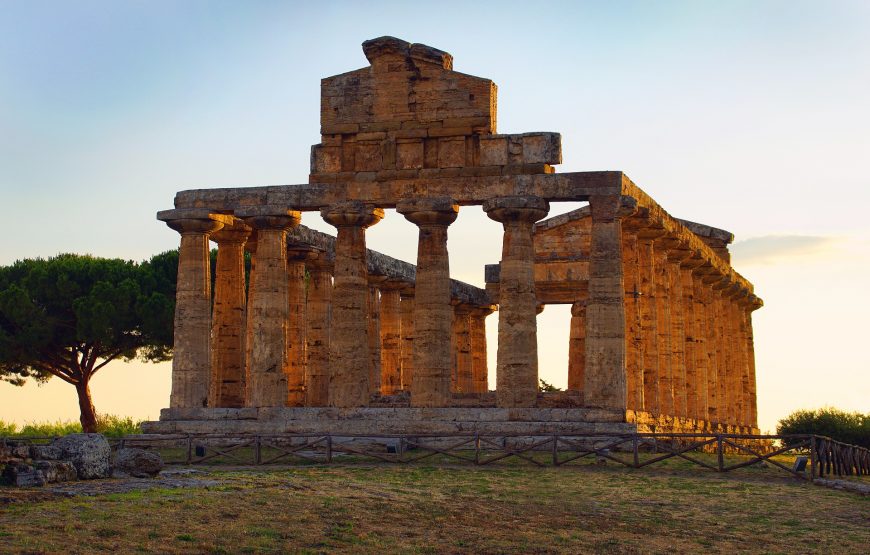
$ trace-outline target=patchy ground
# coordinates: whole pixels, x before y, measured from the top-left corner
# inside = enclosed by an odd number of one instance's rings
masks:
[[[279,469],[212,468],[202,472],[174,472],[155,480],[112,480],[19,491],[0,487],[0,498],[18,496],[17,501],[0,505],[0,551],[19,553],[67,552],[252,553],[298,552],[409,553],[619,553],[770,552],[863,552],[870,543],[870,497],[814,486],[782,474],[748,471],[722,475],[697,469],[665,468],[634,470],[609,465],[554,468],[366,465],[287,467]]]

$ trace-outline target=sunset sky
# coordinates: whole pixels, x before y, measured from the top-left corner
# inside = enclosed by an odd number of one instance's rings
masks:
[[[0,235],[0,262],[70,252],[138,260],[178,246],[178,234],[154,219],[156,211],[172,207],[175,191],[194,188],[306,183],[310,145],[319,142],[319,79],[368,65],[359,45],[367,39],[389,34],[451,52],[455,70],[492,79],[498,84],[498,132],[558,131],[563,135],[563,162],[556,171],[623,170],[673,216],[705,223],[734,232],[733,266],[755,285],[766,306],[754,314],[760,428],[773,431],[777,420],[796,409],[829,406],[870,413],[870,362],[864,351],[870,314],[870,221],[870,1],[506,2],[212,2],[0,0],[0,183],[5,232]],[[92,387],[97,411],[155,419],[169,399],[169,365],[113,363],[96,377]],[[483,286],[483,265],[500,259],[501,229],[476,207],[466,207],[449,231],[452,277]],[[0,419],[14,422],[78,417],[74,388],[56,379],[44,386],[0,384]],[[550,306],[538,317],[541,377],[562,387],[566,384],[569,307]],[[370,247],[411,262],[416,258],[416,228],[390,210],[367,234]],[[496,316],[489,317],[491,380],[494,384]],[[334,231],[312,212],[302,222],[327,232]],[[551,216],[580,206],[554,203]]]

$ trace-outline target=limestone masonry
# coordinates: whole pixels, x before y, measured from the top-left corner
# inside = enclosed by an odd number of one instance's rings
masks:
[[[158,218],[181,234],[170,407],[145,428],[148,432],[297,433],[564,433],[652,431],[713,431],[757,433],[755,374],[751,313],[763,305],[750,283],[731,268],[727,245],[734,239],[729,232],[672,217],[621,172],[554,173],[562,158],[560,134],[545,132],[505,135],[496,133],[497,86],[490,80],[454,72],[452,55],[431,47],[382,36],[362,44],[369,66],[321,81],[321,142],[311,148],[310,184],[182,191],[175,196],[175,209],[158,212]],[[478,205],[505,229],[500,263],[486,266],[486,290],[450,279],[446,235],[462,206]],[[536,316],[547,304],[571,304],[568,391],[538,392]],[[366,249],[366,229],[379,223],[386,208],[393,208],[420,229],[416,266]],[[495,385],[488,378],[485,320],[500,310]],[[317,211],[336,231],[335,237],[300,226],[301,211]],[[551,201],[587,201],[585,208],[545,220]],[[210,240],[218,246],[213,295],[208,253]],[[251,271],[246,285],[244,251],[251,253]]]

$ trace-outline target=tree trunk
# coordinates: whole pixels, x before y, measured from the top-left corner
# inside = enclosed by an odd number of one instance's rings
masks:
[[[83,380],[75,385],[78,396],[80,411],[80,422],[84,433],[97,433],[97,423],[95,410],[93,405],[89,388],[89,381]]]

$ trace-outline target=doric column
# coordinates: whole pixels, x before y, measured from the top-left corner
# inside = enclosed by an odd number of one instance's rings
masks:
[[[172,373],[171,408],[197,408],[207,406],[209,394],[211,313],[211,287],[208,235],[220,229],[224,223],[206,218],[182,218],[166,220],[168,226],[181,234],[177,278]]]
[[[658,400],[658,386],[657,382],[659,365],[658,347],[656,299],[655,249],[653,237],[658,235],[657,230],[640,230],[638,237],[638,258],[640,294],[639,301],[641,317],[641,335],[643,346],[643,363],[642,368],[643,382],[643,410],[654,415],[660,414]]]
[[[728,299],[729,320],[731,324],[731,337],[734,371],[734,389],[737,408],[736,415],[736,422],[738,426],[744,427],[748,426],[747,403],[748,377],[746,361],[745,343],[742,339],[743,335],[743,327],[740,304],[747,294],[737,283],[731,287],[731,294]]]
[[[287,360],[286,371],[288,385],[286,406],[303,406],[305,401],[306,345],[305,335],[306,331],[306,307],[305,262],[310,250],[291,246],[288,250],[287,272],[288,284]]]
[[[245,318],[245,337],[244,341],[245,351],[245,406],[250,406],[251,392],[251,370],[253,347],[253,320],[251,308],[253,306],[256,289],[255,283],[257,275],[256,268],[256,257],[257,235],[256,229],[252,229],[244,248],[250,255],[250,266],[248,278],[248,291],[246,303]]]
[[[655,264],[656,287],[657,343],[659,362],[657,378],[659,415],[674,416],[674,393],[671,339],[672,334],[671,323],[671,298],[669,273],[668,252],[673,240],[665,236],[656,241]]]
[[[722,399],[720,385],[720,367],[718,350],[720,339],[716,317],[715,302],[716,293],[712,288],[713,283],[722,279],[719,275],[705,273],[701,279],[702,287],[701,286],[705,324],[705,349],[707,356],[707,405],[708,421],[712,424],[724,424]]]
[[[585,379],[586,333],[586,295],[581,299],[575,300],[571,307],[571,317],[569,329],[568,368],[567,390],[583,392]]]
[[[720,424],[734,425],[734,407],[730,385],[732,370],[730,366],[730,359],[728,349],[728,343],[731,339],[728,335],[724,306],[723,289],[729,285],[726,279],[720,279],[712,284],[713,294],[713,303],[715,314],[714,318],[717,336],[716,353],[717,359],[719,396],[720,402],[719,408]]]
[[[700,264],[692,270],[692,311],[694,320],[693,333],[693,348],[695,365],[697,401],[696,418],[701,421],[709,422],[711,415],[709,411],[710,396],[709,391],[709,368],[708,345],[709,328],[706,318],[705,295],[705,286],[702,281]]]
[[[325,221],[338,229],[335,244],[332,331],[330,340],[331,366],[329,404],[335,407],[358,407],[367,405],[370,397],[369,376],[369,365],[370,357],[367,320],[368,286],[365,235],[365,229],[381,220],[384,214],[382,209],[356,201],[346,201],[320,210]]]
[[[332,308],[332,264],[327,258],[327,254],[323,252],[311,252],[307,260],[306,268],[310,277],[309,282],[306,309],[306,349],[307,359],[305,367],[305,406],[326,407],[329,401],[330,335]]]
[[[413,381],[412,385],[411,404],[416,407],[428,407],[449,406],[451,399],[450,389],[452,360],[451,333],[452,310],[447,243],[447,228],[457,218],[458,206],[449,198],[423,198],[398,202],[396,210],[419,227],[419,233],[415,284]]]
[[[369,275],[369,294],[367,306],[368,316],[367,320],[368,326],[368,330],[369,352],[370,356],[369,363],[369,387],[372,394],[381,392],[381,336],[380,313],[380,292],[377,284],[386,278],[380,276]]]
[[[381,366],[381,393],[385,395],[394,394],[401,390],[401,301],[400,284],[387,281],[380,285],[380,328],[381,354],[380,358]]]
[[[623,222],[622,239],[625,298],[626,332],[626,369],[627,409],[643,411],[643,344],[641,330],[641,323],[640,276],[638,260],[638,244],[636,224],[632,218]]]
[[[701,414],[700,399],[702,392],[706,392],[706,387],[701,388],[701,379],[697,362],[697,344],[699,333],[695,310],[695,297],[693,269],[698,266],[698,260],[690,257],[680,263],[680,275],[683,304],[682,308],[685,334],[684,349],[684,361],[686,372],[685,380],[686,398],[686,412],[688,417],[694,420],[704,420],[705,416]]]
[[[674,396],[674,416],[684,418],[688,417],[688,379],[686,349],[687,336],[686,331],[686,317],[684,309],[685,304],[681,268],[681,263],[692,255],[688,251],[675,248],[668,253],[668,269],[671,324],[672,379]]]
[[[751,313],[764,305],[761,300],[752,293],[749,298],[749,307],[745,314],[745,338],[747,350],[748,377],[749,393],[748,397],[749,411],[749,424],[752,428],[757,430],[758,426],[757,417],[757,397],[756,372],[754,350],[754,334]]]
[[[471,333],[471,305],[461,304],[454,305],[454,314],[452,332],[454,343],[454,359],[455,377],[452,391],[463,393],[473,392],[473,383]]]
[[[504,233],[500,275],[498,348],[497,353],[497,403],[499,407],[530,407],[536,405],[538,389],[536,301],[534,282],[534,263],[533,230],[534,223],[546,216],[549,209],[547,201],[538,197],[503,197],[484,201],[483,208],[490,218],[503,224]]]
[[[470,321],[470,339],[472,355],[472,391],[476,393],[484,393],[488,391],[488,371],[486,327],[486,317],[493,313],[495,306],[483,306],[481,307],[475,307],[471,310]]]
[[[256,264],[251,297],[248,307],[251,323],[251,358],[248,388],[248,407],[280,407],[286,404],[288,392],[287,373],[287,324],[289,316],[286,235],[286,229],[299,224],[300,212],[272,208],[270,214],[263,206],[239,211],[239,215],[252,227],[257,230]]]
[[[414,291],[413,287],[406,287],[401,290],[400,297],[401,327],[400,359],[401,369],[401,389],[405,391],[411,391],[414,371],[414,323],[415,301]]]
[[[209,395],[209,407],[243,407],[245,402],[245,309],[246,311],[244,245],[251,229],[238,221],[231,227],[225,227],[210,236],[218,245],[218,249],[215,272],[215,284],[212,319],[211,377]]]

